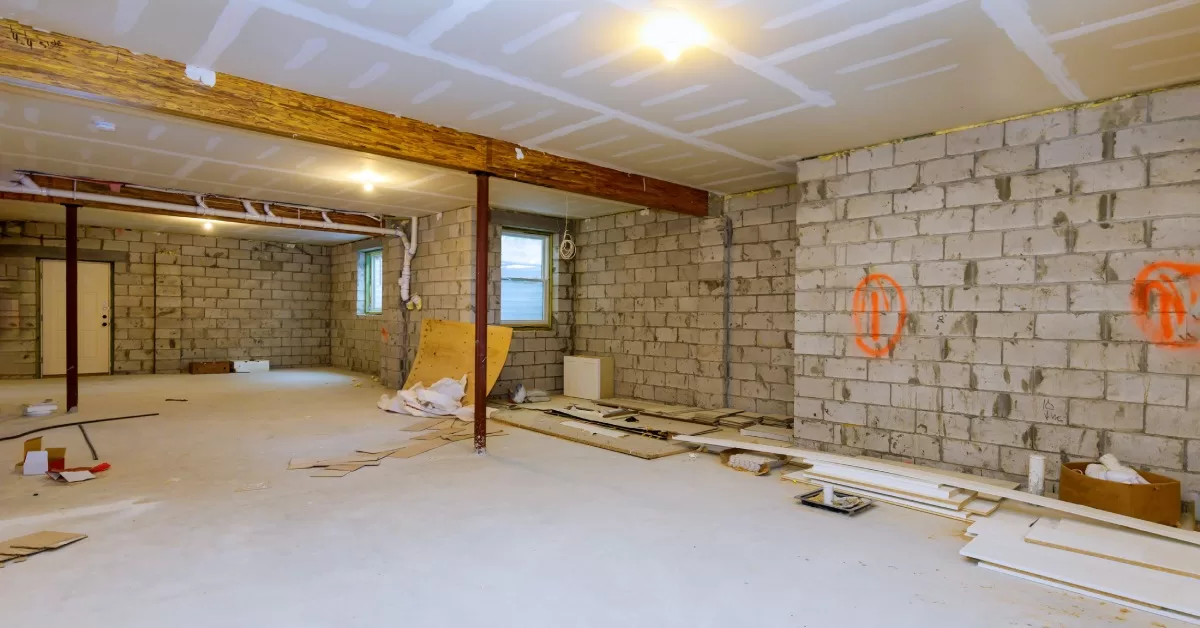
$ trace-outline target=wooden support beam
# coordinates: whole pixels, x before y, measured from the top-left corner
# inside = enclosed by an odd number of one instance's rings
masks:
[[[183,64],[66,35],[41,33],[11,20],[0,20],[5,36],[0,37],[0,81],[28,87],[346,149],[467,172],[482,172],[506,179],[646,207],[698,216],[708,215],[708,193],[702,190],[519,147],[512,143],[463,132],[225,74],[219,74],[212,88],[187,78]]]
[[[477,173],[475,287],[476,291],[475,312],[475,361],[473,382],[474,386],[473,396],[475,408],[474,429],[474,440],[476,453],[484,453],[486,449],[486,404],[488,387],[487,364],[488,315],[489,239],[490,231],[489,220],[490,208],[489,175],[482,173]]]
[[[78,342],[79,338],[78,319],[78,205],[68,204],[64,205],[66,212],[66,296],[65,300],[66,336],[66,383],[67,413],[77,412],[79,404],[78,381],[79,376],[78,359]]]

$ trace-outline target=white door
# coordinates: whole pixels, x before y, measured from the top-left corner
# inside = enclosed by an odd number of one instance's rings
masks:
[[[78,262],[78,298],[79,374],[106,374],[110,372],[112,315],[110,304],[112,290],[111,265],[107,263]],[[41,339],[42,375],[66,375],[66,263],[62,260],[41,260]]]

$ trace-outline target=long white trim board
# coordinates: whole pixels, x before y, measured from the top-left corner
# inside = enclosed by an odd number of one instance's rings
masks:
[[[725,447],[734,447],[804,459],[858,467],[894,474],[974,491],[986,495],[1009,499],[1152,534],[1200,546],[1200,533],[1141,520],[1055,499],[1014,490],[1001,488],[991,484],[928,471],[916,466],[902,469],[893,464],[882,464],[866,458],[858,458],[786,447],[781,447],[698,436],[675,436],[674,441]]]
[[[1122,530],[1065,519],[1058,521],[1043,518],[1036,522],[1024,537],[1026,542],[1103,558],[1184,576],[1200,579],[1200,549],[1173,541]],[[1200,597],[1200,582],[1196,582],[1196,594]]]
[[[977,536],[959,552],[962,556],[1117,597],[1200,617],[1200,587],[1194,579],[1068,551],[1050,548],[1025,542],[1020,529],[1001,529]]]

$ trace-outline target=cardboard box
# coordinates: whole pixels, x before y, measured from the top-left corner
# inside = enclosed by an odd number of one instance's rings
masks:
[[[1166,525],[1178,526],[1181,513],[1181,486],[1179,482],[1169,477],[1145,471],[1138,470],[1139,474],[1150,483],[1142,485],[1126,484],[1092,478],[1084,475],[1088,462],[1063,463],[1061,470],[1059,496],[1061,500]]]
[[[231,372],[233,364],[229,361],[212,361],[210,362],[193,362],[189,364],[189,373],[194,374],[227,374]]]

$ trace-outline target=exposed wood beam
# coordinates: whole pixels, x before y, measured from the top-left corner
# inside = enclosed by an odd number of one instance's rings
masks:
[[[0,37],[0,81],[8,83],[177,116],[356,151],[467,172],[482,172],[506,179],[641,206],[699,216],[708,214],[708,192],[520,147],[512,143],[463,132],[225,74],[219,74],[212,88],[185,77],[185,65],[66,35],[41,33],[11,20],[0,20],[6,36]]]

